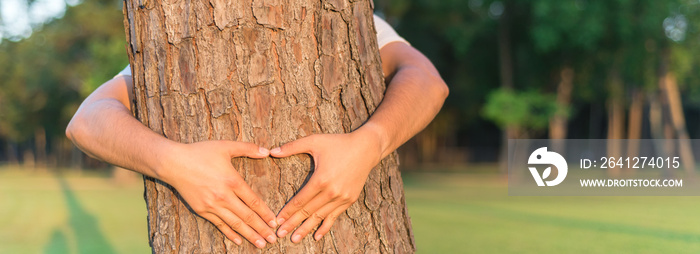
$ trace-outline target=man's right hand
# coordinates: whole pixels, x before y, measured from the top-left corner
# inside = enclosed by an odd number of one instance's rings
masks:
[[[215,225],[231,240],[238,244],[242,243],[241,235],[260,248],[265,247],[265,239],[270,242],[277,241],[271,227],[276,227],[275,215],[250,188],[232,166],[230,158],[244,156],[252,158],[268,157],[269,152],[253,144],[230,141],[207,141],[190,144],[183,144],[169,140],[151,130],[132,116],[130,109],[130,104],[133,86],[131,77],[120,76],[108,81],[90,95],[81,105],[66,130],[66,135],[82,150],[94,158],[162,180],[176,188],[180,194],[195,212]]]
[[[266,240],[271,243],[277,242],[272,228],[276,227],[275,215],[264,202],[252,190],[232,165],[231,158],[238,157],[260,158],[269,157],[269,151],[254,144],[250,143],[220,140],[221,141],[206,141],[189,144],[177,144],[171,152],[170,159],[163,161],[161,172],[162,179],[174,187],[185,200],[192,210],[215,225],[221,232],[238,245],[242,243],[241,235],[259,248],[265,248]]]

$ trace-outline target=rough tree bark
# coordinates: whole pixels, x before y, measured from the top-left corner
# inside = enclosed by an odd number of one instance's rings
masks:
[[[347,133],[361,126],[381,101],[385,88],[372,17],[372,0],[322,0],[125,0],[124,13],[129,55],[134,79],[135,114],[146,126],[170,139],[185,143],[207,140],[232,140],[252,142],[270,148],[315,133]],[[300,244],[292,244],[288,238],[267,246],[266,252],[303,253],[406,253],[415,251],[410,222],[405,205],[402,180],[398,171],[398,157],[394,152],[373,169],[358,201],[339,217],[329,234],[317,242],[308,236]],[[241,253],[256,252],[255,247],[246,241],[240,248],[227,239],[212,225],[189,210],[172,187],[153,178],[145,178],[145,198],[147,203],[150,243],[155,253]],[[313,170],[310,158],[304,154],[284,159],[234,159],[232,163],[243,177],[274,211],[278,211],[301,187]]]

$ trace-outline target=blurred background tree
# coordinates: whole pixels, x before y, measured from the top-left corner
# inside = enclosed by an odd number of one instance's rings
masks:
[[[449,160],[494,161],[503,142],[497,130],[501,130],[506,138],[631,138],[698,138],[697,96],[693,96],[698,87],[697,51],[700,47],[699,26],[700,5],[697,1],[679,0],[662,1],[646,0],[619,0],[605,1],[583,0],[524,0],[412,1],[389,0],[377,2],[377,9],[400,33],[434,61],[452,90],[444,109],[433,124],[403,148],[419,161],[456,162]],[[623,148],[610,146],[609,151],[613,154]],[[676,148],[692,154],[688,147],[682,147]],[[431,157],[424,154],[439,155]]]
[[[398,32],[433,61],[450,87],[451,93],[441,113],[429,127],[402,148],[404,165],[410,166],[425,163],[454,164],[497,161],[506,138],[700,138],[700,72],[698,68],[700,41],[700,2],[692,0],[448,0],[375,0],[376,13],[395,27]],[[0,2],[0,109],[0,162],[79,167],[86,163],[93,167],[102,165],[87,159],[64,138],[63,129],[80,103],[88,94],[123,68],[127,62],[120,0],[9,0]],[[689,147],[659,147],[693,154]],[[608,147],[609,153],[614,154],[622,147]]]
[[[7,21],[9,2],[3,1],[3,39],[0,45],[0,106],[0,139],[3,159],[11,163],[23,162],[31,165],[36,163],[40,166],[72,165],[80,168],[84,156],[67,141],[64,133],[65,127],[82,100],[101,84],[116,74],[127,62],[124,45],[124,33],[120,1],[109,0],[76,2],[72,0],[70,5],[63,1],[56,7],[55,1],[16,1],[13,12],[23,12],[12,15],[16,18],[24,16],[30,17],[31,34],[12,34],[13,24],[15,31],[20,24],[16,21]],[[54,12],[56,16],[44,17],[39,13]]]

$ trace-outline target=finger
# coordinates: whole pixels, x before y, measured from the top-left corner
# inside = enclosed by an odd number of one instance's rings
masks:
[[[272,211],[252,190],[248,185],[243,185],[234,190],[234,191],[238,197],[264,221],[266,222],[269,227],[275,228],[278,226],[275,215]]]
[[[228,209],[227,211],[231,212],[245,224],[255,230],[258,234],[266,239],[271,243],[276,242],[276,237],[272,229],[252,210],[245,204],[237,198],[233,198],[227,201],[224,206],[224,210]]]
[[[269,151],[271,156],[278,157],[287,157],[296,154],[307,153],[311,154],[314,142],[317,137],[316,135],[311,135],[285,144],[280,147],[275,148]]]
[[[333,211],[324,219],[323,223],[318,229],[314,235],[314,239],[317,241],[321,239],[324,235],[328,233],[337,218],[346,210],[351,206],[349,205],[344,205],[337,208]]]
[[[277,232],[279,237],[283,237],[289,232],[290,232],[299,225],[305,220],[314,216],[318,217],[321,214],[318,214],[319,210],[327,205],[333,201],[330,196],[327,197],[320,194],[317,195],[305,205],[305,206],[298,210],[287,219],[285,223],[281,225]],[[338,204],[334,205],[338,207]],[[321,217],[325,217],[325,213],[324,215]]]
[[[225,209],[220,209],[217,214],[229,227],[237,232],[249,241],[259,248],[264,248],[267,242],[254,230],[236,215],[230,211]]]
[[[235,243],[236,244],[241,246],[242,242],[241,236],[231,229],[229,225],[227,224],[217,216],[213,214],[209,213],[205,214],[201,216],[210,222],[218,228],[227,238]]]
[[[304,222],[304,223],[295,230],[291,238],[292,242],[296,243],[300,242],[303,238],[317,226],[336,208],[339,206],[339,202],[331,202],[333,203],[328,203],[321,208],[311,214]]]
[[[320,192],[320,188],[313,186],[308,186],[308,184],[298,192],[283,208],[279,213],[276,218],[276,220],[279,225],[283,225],[290,217],[302,208]],[[284,237],[289,230],[283,232],[278,229],[277,235],[280,237]]]
[[[226,146],[228,150],[227,150],[231,157],[239,157],[243,156],[251,158],[263,158],[269,156],[269,150],[252,143],[246,142],[228,141],[224,141]]]

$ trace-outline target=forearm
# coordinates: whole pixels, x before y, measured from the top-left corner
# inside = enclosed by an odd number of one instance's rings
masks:
[[[159,171],[162,167],[162,162],[166,160],[165,156],[180,144],[167,139],[150,130],[131,115],[129,108],[120,99],[107,97],[101,99],[98,92],[96,98],[88,98],[79,109],[67,127],[66,133],[75,145],[90,156],[97,159],[153,177],[163,180]]]
[[[272,243],[277,240],[270,227],[276,227],[275,215],[241,178],[231,163],[231,158],[237,157],[262,158],[269,156],[269,151],[252,143],[239,142],[223,140],[198,142],[190,144],[182,144],[168,139],[152,131],[133,117],[130,110],[130,99],[132,92],[132,78],[121,76],[108,81],[96,90],[83,102],[66,129],[66,135],[82,150],[93,157],[161,180],[176,188],[189,207],[200,216],[210,221],[231,240],[240,245],[242,242],[241,235],[260,248],[264,248],[266,239]]]
[[[384,72],[389,82],[384,98],[365,124],[350,134],[320,134],[308,136],[291,142],[270,151],[271,156],[284,157],[306,152],[312,156],[315,170],[308,182],[284,207],[278,214],[277,220],[281,225],[277,232],[279,237],[284,237],[293,230],[292,241],[296,243],[318,226],[314,238],[318,240],[329,231],[336,218],[357,201],[371,171],[381,160],[425,127],[438,113],[448,93],[448,89],[431,63],[419,52],[406,44],[397,42],[384,47],[381,52]]]
[[[358,131],[375,134],[379,142],[382,158],[386,156],[426,127],[438,113],[448,93],[447,87],[432,66],[422,66],[418,64],[400,68],[392,77],[387,87],[384,98],[374,113],[365,124]]]

